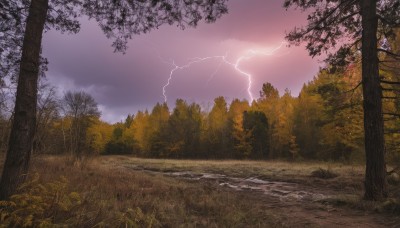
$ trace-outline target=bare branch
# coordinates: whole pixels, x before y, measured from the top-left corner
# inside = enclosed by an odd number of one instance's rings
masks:
[[[397,117],[399,117],[400,119],[400,114],[398,113],[385,113],[385,112],[381,114],[386,115]]]
[[[386,88],[382,87],[382,90],[385,91],[391,91],[400,92],[400,89]]]
[[[399,97],[393,96],[382,96],[382,99],[395,99],[393,100],[398,99],[399,99]]]
[[[353,92],[353,94],[355,90],[359,87],[360,87],[361,84],[362,86],[362,81],[360,81],[355,87],[349,90],[344,92],[344,93]]]
[[[388,84],[396,85],[400,85],[400,82],[396,82],[384,80],[380,80],[381,83]]]
[[[400,59],[400,55],[397,54],[387,50],[380,48],[378,48],[378,52],[382,52],[387,54],[392,57],[396,59]]]

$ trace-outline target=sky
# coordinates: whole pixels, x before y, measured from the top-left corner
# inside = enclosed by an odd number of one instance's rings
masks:
[[[112,123],[124,120],[128,114],[134,114],[139,110],[151,109],[158,102],[162,103],[166,100],[171,110],[174,106],[175,100],[179,98],[198,103],[205,109],[212,107],[213,101],[217,96],[223,96],[229,101],[235,98],[251,100],[258,98],[263,83],[269,82],[279,90],[281,95],[287,87],[293,96],[297,96],[303,84],[313,79],[322,65],[321,59],[312,59],[303,46],[287,46],[284,37],[287,32],[306,23],[306,14],[299,11],[283,9],[281,1],[249,0],[229,0],[228,5],[229,12],[212,24],[201,23],[195,28],[180,29],[175,26],[166,25],[143,35],[134,36],[129,42],[126,54],[115,53],[111,45],[113,41],[106,38],[95,21],[81,18],[81,31],[77,34],[69,35],[54,31],[45,32],[43,43],[43,54],[49,61],[48,82],[57,87],[61,97],[67,91],[84,91],[92,95],[97,102],[102,113],[102,120]]]

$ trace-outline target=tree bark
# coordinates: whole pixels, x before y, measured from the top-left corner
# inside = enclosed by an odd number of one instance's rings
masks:
[[[384,127],[382,109],[382,92],[379,80],[379,71],[377,49],[377,35],[378,18],[376,12],[376,0],[361,0],[362,28],[362,75],[363,97],[365,144],[366,162],[365,185],[365,191],[364,198],[367,200],[380,200],[387,197],[386,167],[385,160],[384,137]]]
[[[36,118],[37,94],[37,90],[39,67],[39,61],[41,46],[42,36],[46,19],[48,7],[48,0],[32,0],[29,10],[29,14],[26,23],[26,28],[23,42],[22,53],[15,106],[14,111],[14,119],[12,124],[7,153],[0,184],[0,200],[8,199],[11,195],[15,193],[20,185],[25,181],[28,171],[34,135]]]

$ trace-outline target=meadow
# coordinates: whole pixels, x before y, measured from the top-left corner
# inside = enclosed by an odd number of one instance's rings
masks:
[[[1,209],[2,226],[50,226],[55,225],[79,227],[303,227],[330,227],[347,226],[370,227],[392,227],[400,223],[398,202],[400,189],[399,185],[390,185],[392,193],[388,201],[376,203],[366,202],[361,199],[364,166],[358,165],[346,165],[338,163],[308,162],[262,161],[169,160],[136,158],[128,156],[102,156],[91,158],[78,162],[63,156],[38,156],[33,159],[29,180],[11,200],[1,204],[9,206]]]

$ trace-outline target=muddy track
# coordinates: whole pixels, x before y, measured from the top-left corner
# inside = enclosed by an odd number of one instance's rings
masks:
[[[276,181],[271,181],[255,177],[243,178],[233,177],[222,174],[212,173],[197,173],[189,171],[178,172],[173,170],[159,170],[140,166],[128,165],[123,167],[134,171],[160,175],[192,182],[200,182],[215,185],[224,190],[238,192],[239,196],[243,196],[258,203],[262,203],[265,210],[271,212],[277,216],[280,226],[285,227],[358,227],[362,228],[373,227],[400,227],[400,218],[395,216],[391,216],[344,207],[335,206],[329,203],[329,199],[331,199],[338,195],[343,196],[344,193],[329,189],[314,188],[310,186],[297,183],[293,183]]]

